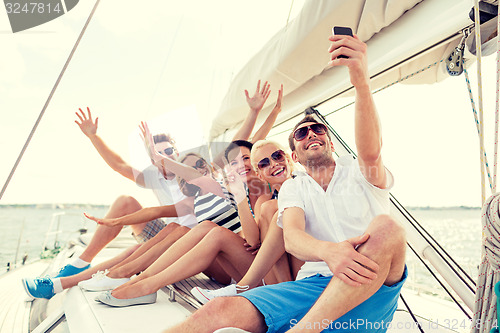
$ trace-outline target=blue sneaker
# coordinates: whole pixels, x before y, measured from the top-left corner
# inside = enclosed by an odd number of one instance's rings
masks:
[[[90,264],[82,268],[78,268],[72,265],[69,264],[61,268],[59,272],[54,278],[58,278],[70,276],[75,275],[89,268],[90,266]]]
[[[23,278],[22,283],[25,290],[28,295],[34,298],[43,298],[48,299],[52,298],[55,294],[53,290],[53,283],[50,278],[44,277],[46,278],[41,278],[29,279]]]

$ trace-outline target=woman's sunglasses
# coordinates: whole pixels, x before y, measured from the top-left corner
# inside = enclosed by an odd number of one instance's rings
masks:
[[[301,141],[305,139],[310,129],[316,134],[321,135],[326,133],[327,132],[327,128],[324,124],[318,123],[306,126],[296,129],[293,135],[294,139],[297,141]]]
[[[171,155],[175,152],[175,148],[171,147],[169,147],[163,150],[159,151],[159,153],[163,153],[167,155]]]
[[[277,162],[283,162],[285,159],[285,152],[282,150],[277,150],[271,154],[271,159],[272,159]],[[267,157],[258,162],[257,167],[261,170],[266,168],[270,166],[271,162],[269,158]]]
[[[206,166],[206,161],[203,159],[201,158],[196,161],[195,166],[193,166],[194,169],[205,168]]]

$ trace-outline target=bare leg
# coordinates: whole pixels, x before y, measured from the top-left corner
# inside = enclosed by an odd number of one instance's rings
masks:
[[[285,252],[283,235],[283,231],[276,223],[277,216],[278,212],[275,212],[270,224],[266,237],[263,242],[261,247],[258,252],[254,261],[243,278],[238,283],[238,285],[243,286],[249,285],[250,289],[260,285],[262,278],[266,275],[266,284],[277,283],[291,280],[290,270]],[[277,279],[271,281],[267,278],[271,275]],[[267,274],[272,268],[276,272],[273,274]],[[284,258],[287,260],[282,260]]]
[[[123,261],[111,268],[114,270],[134,260],[142,255],[159,243],[165,238],[172,232],[181,226],[176,223],[169,223],[152,238],[141,244],[140,248],[136,251],[130,256]]]
[[[339,279],[334,277],[314,305],[299,323],[287,332],[319,332],[320,328],[313,329],[318,325],[308,325],[308,323],[316,323],[326,319],[334,321],[373,295],[383,284],[388,285],[392,285],[400,281],[404,271],[406,243],[403,228],[389,216],[385,215],[381,215],[376,217],[368,227],[367,232],[370,236],[367,242],[362,245],[358,248],[359,252],[376,262],[379,266],[377,278],[370,283],[355,287],[350,286]]]
[[[261,313],[254,307],[252,303],[245,298],[241,297],[219,297],[210,301],[200,309],[192,314],[186,321],[174,327],[168,329],[163,333],[187,333],[196,332],[201,333],[205,332],[210,333],[218,329],[226,327],[237,327],[253,333],[267,332],[267,326]]]
[[[160,272],[150,273],[149,269],[142,273],[143,278],[132,280],[114,290],[111,294],[117,298],[132,298],[150,294],[157,291],[163,286],[174,283],[206,270],[216,258],[220,254],[225,260],[229,261],[236,270],[239,276],[243,276],[246,271],[250,266],[254,258],[252,254],[247,251],[243,245],[244,240],[226,228],[218,227],[212,229],[199,243],[178,260],[173,263],[167,268]]]
[[[203,273],[210,277],[214,279],[218,282],[226,285],[231,283],[231,276],[226,272],[227,268],[227,265],[221,257],[220,256],[214,261],[213,261],[209,267],[203,271]]]
[[[277,201],[278,200],[275,199],[264,202],[261,207],[261,211],[259,219],[259,228],[261,237],[261,241],[264,240],[271,224],[276,222],[276,220],[272,221],[274,215],[278,210],[278,206]]]
[[[298,273],[304,263],[304,261],[303,261],[288,253],[287,253],[289,265],[290,267],[292,280],[295,280]]]
[[[121,226],[111,227],[100,225],[98,225],[94,235],[86,248],[79,258],[87,262],[91,262],[100,251],[119,234],[122,228]],[[129,196],[120,196],[112,204],[105,217],[108,218],[114,218],[123,216],[134,212],[141,209],[142,207],[137,200]],[[140,233],[146,224],[140,224],[135,226],[134,232]]]
[[[188,252],[194,247],[213,229],[218,227],[218,225],[210,221],[204,221],[193,228],[183,237],[173,244],[142,274],[133,281],[137,281],[147,276],[151,276],[160,272],[171,265]]]
[[[81,281],[87,280],[91,278],[93,274],[94,274],[98,271],[102,271],[111,267],[117,263],[125,259],[132,254],[136,250],[140,247],[140,243],[127,249],[123,252],[117,256],[90,268],[78,274],[66,277],[61,278],[61,282],[63,289],[70,288],[77,285]]]
[[[164,238],[162,239],[158,238],[158,241],[153,244],[143,251],[143,247],[142,247],[126,260],[126,263],[123,262],[112,268],[108,274],[108,277],[113,278],[118,278],[129,277],[146,269],[151,265],[172,245],[182,237],[188,233],[191,229],[183,226],[179,226],[171,231],[173,232],[163,234]],[[141,252],[136,255],[140,250]],[[155,236],[152,240],[157,237]]]
[[[119,287],[115,290],[128,286],[146,277],[146,271],[148,275],[153,275],[162,271],[181,257],[202,240],[208,233],[212,229],[218,227],[215,223],[208,221],[204,221],[193,228],[183,237],[176,242],[168,249],[151,265],[144,272],[134,279],[127,283]]]
[[[261,211],[259,219],[259,227],[261,239],[261,243],[263,244],[266,238],[270,228],[272,224],[276,224],[276,219],[273,220],[275,214],[278,210],[277,200],[273,199],[265,202],[262,205]],[[275,271],[274,266],[271,270],[267,270],[265,274],[260,278],[256,275],[253,277],[259,280],[257,285],[253,285],[253,278],[251,279],[252,283],[246,284],[240,281],[239,285],[248,285],[252,288],[257,286],[261,284],[263,278],[267,284],[272,284],[277,283],[281,279],[275,274],[279,274],[279,271]],[[288,265],[287,258],[281,258],[277,260],[273,259],[272,261],[278,263],[279,267],[284,267]],[[259,248],[259,253],[261,250]]]

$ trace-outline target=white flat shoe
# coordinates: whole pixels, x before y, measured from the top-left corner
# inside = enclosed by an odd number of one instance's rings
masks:
[[[111,278],[107,276],[108,270],[104,271],[98,271],[97,273],[93,274],[92,278],[78,283],[78,286],[82,289],[89,291],[101,291],[112,290],[116,288],[129,281],[130,281],[130,278]]]
[[[155,303],[157,298],[157,294],[156,292],[152,294],[147,295],[129,299],[118,299],[111,295],[111,291],[106,291],[99,294],[97,298],[102,303],[110,306],[117,307],[122,307],[134,305],[146,304]]]

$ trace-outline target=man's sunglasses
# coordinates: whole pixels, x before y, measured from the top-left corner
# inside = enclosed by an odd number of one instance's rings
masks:
[[[175,148],[171,147],[169,147],[163,150],[159,151],[159,153],[163,153],[167,155],[171,155],[175,152]]]
[[[283,162],[285,159],[285,152],[282,150],[277,150],[271,154],[271,159],[272,159],[277,162]],[[267,157],[258,162],[257,167],[261,170],[266,168],[270,166],[271,162],[269,158]]]
[[[196,161],[195,166],[193,166],[194,169],[205,168],[206,166],[206,161],[201,158]]]
[[[316,134],[321,135],[326,133],[327,132],[327,128],[324,124],[318,123],[306,126],[296,129],[293,135],[293,138],[297,141],[301,141],[305,139],[310,129]]]

